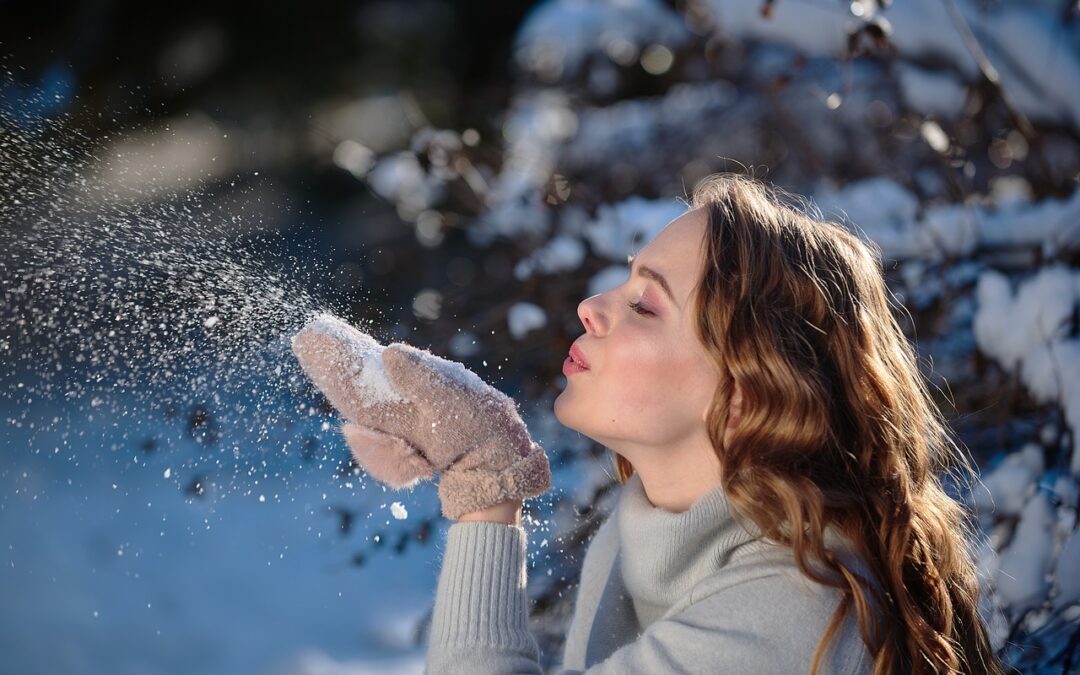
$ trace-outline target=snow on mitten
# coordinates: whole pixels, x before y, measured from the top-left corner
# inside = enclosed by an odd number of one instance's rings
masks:
[[[461,365],[400,342],[383,347],[372,338],[332,316],[320,315],[307,324],[293,339],[293,350],[306,374],[348,422],[342,430],[354,458],[371,476],[395,489],[407,488],[440,473],[438,488],[443,514],[450,519],[509,500],[535,497],[547,491],[551,484],[550,467],[544,450],[532,440],[513,400]]]

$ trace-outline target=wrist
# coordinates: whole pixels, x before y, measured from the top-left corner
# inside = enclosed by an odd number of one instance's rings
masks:
[[[511,525],[520,525],[523,504],[521,499],[512,499],[475,511],[463,514],[458,518],[456,522],[496,522]]]

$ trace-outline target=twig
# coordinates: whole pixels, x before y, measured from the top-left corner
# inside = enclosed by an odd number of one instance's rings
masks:
[[[983,76],[992,86],[1001,98],[1021,133],[1030,141],[1038,141],[1037,133],[1028,119],[1018,108],[1012,98],[1004,88],[1000,81],[1000,75],[983,50],[967,22],[956,6],[955,0],[942,0],[953,22],[960,34],[967,48],[975,60]]]

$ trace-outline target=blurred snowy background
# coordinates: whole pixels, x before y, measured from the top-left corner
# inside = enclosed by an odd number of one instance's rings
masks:
[[[985,614],[1001,657],[1019,673],[1057,673],[1080,669],[1080,535],[1077,530],[1080,394],[1080,14],[1076,0],[546,0],[539,2],[138,3],[120,1],[0,4],[0,673],[343,675],[420,672],[445,526],[432,485],[388,493],[351,463],[330,408],[300,375],[287,347],[290,335],[315,311],[331,310],[387,341],[402,339],[459,360],[518,400],[532,432],[552,458],[555,488],[526,508],[533,629],[551,666],[560,656],[584,547],[616,495],[608,452],[554,421],[550,404],[565,382],[558,369],[570,342],[581,333],[576,303],[626,279],[625,257],[681,212],[695,181],[717,170],[745,170],[799,193],[883,248],[890,287],[910,312],[902,317],[947,417],[983,471],[975,493],[957,492],[981,522]]]

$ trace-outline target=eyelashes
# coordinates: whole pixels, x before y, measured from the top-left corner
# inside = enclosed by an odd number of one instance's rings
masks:
[[[635,301],[628,301],[628,305],[631,310],[641,315],[651,315],[654,313],[649,310],[645,308],[639,303]]]

